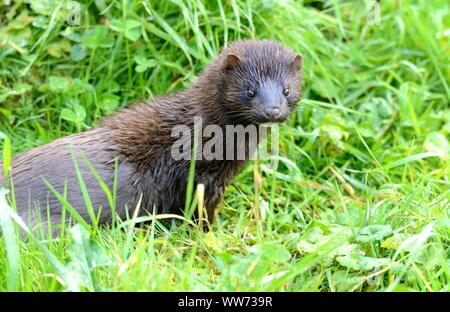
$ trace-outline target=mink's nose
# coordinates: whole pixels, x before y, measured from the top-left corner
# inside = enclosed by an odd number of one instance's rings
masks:
[[[271,120],[275,120],[279,118],[281,114],[281,111],[279,107],[277,106],[273,107],[267,107],[264,112],[267,119]]]
[[[282,92],[283,89],[280,86],[279,81],[271,79],[268,79],[261,82],[259,90],[259,97],[262,105],[260,112],[261,115],[270,122],[276,122],[281,119],[285,109],[286,104],[286,100]]]

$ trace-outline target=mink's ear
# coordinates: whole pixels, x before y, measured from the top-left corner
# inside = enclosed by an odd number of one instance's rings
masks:
[[[228,53],[225,58],[222,66],[223,70],[229,70],[234,69],[241,65],[242,64],[242,60],[237,55],[232,53]]]
[[[303,63],[303,59],[302,59],[301,55],[297,54],[294,58],[292,64],[295,69],[300,71],[302,68]]]

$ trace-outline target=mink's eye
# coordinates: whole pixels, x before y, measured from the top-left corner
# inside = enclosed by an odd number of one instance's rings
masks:
[[[246,93],[247,97],[251,99],[252,97],[253,99],[256,93],[254,90],[250,89],[248,89]]]
[[[284,88],[283,91],[284,96],[288,97],[290,94],[290,89],[288,88]]]

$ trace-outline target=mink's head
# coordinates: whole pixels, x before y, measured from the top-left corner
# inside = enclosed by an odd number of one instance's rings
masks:
[[[237,121],[249,122],[255,124],[270,122],[284,122],[300,100],[301,92],[301,79],[302,59],[300,55],[278,43],[267,40],[260,41],[254,40],[245,40],[235,42],[223,50],[218,60],[223,74],[222,85],[222,92],[226,112]]]

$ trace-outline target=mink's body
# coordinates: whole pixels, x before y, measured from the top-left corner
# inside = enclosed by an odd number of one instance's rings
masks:
[[[63,194],[65,182],[67,186],[67,200],[86,221],[90,221],[73,162],[72,153],[76,158],[93,207],[97,213],[100,207],[100,223],[108,223],[111,219],[111,210],[108,199],[91,170],[85,163],[81,154],[85,155],[103,181],[113,190],[115,161],[118,165],[116,211],[122,218],[132,213],[141,198],[141,215],[147,212],[170,213],[182,213],[186,191],[190,160],[175,160],[171,154],[171,147],[176,139],[171,136],[172,128],[178,125],[186,125],[193,129],[194,117],[201,117],[203,126],[216,125],[225,130],[226,125],[241,125],[258,124],[269,121],[280,122],[286,119],[300,98],[301,58],[292,51],[275,42],[247,40],[235,42],[225,49],[203,72],[193,86],[174,95],[158,97],[150,102],[142,102],[122,110],[110,117],[103,119],[99,126],[85,132],[63,138],[21,154],[13,158],[11,172],[14,184],[16,205],[19,215],[31,225],[47,223],[47,207],[52,225],[60,224],[62,208],[60,202],[48,188],[44,179],[52,185],[58,193]],[[196,160],[195,183],[203,183],[205,187],[205,204],[209,221],[213,219],[214,209],[220,200],[226,187],[244,164],[246,160]],[[0,172],[0,186],[5,185],[4,177]]]

